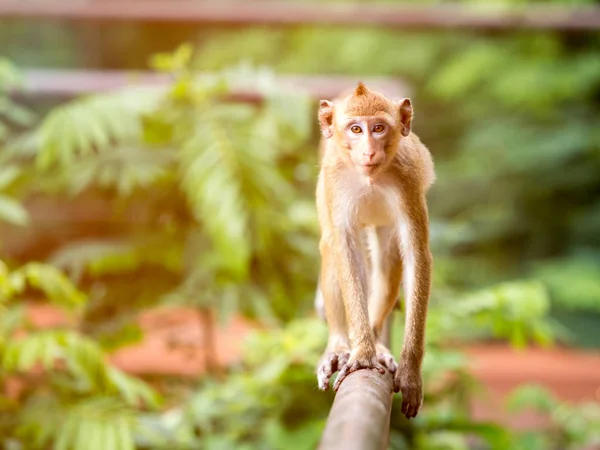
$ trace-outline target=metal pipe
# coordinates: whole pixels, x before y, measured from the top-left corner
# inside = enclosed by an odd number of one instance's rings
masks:
[[[392,375],[388,372],[382,375],[374,370],[367,370],[363,369],[352,373],[343,381],[335,397],[318,449],[323,450],[384,450],[388,446],[393,384]]]
[[[373,370],[360,370],[349,375],[342,383],[333,403],[318,450],[340,449],[349,450],[382,450],[387,449],[389,438],[389,428],[393,390],[393,382],[392,375],[388,372],[382,375]],[[393,313],[387,318],[382,331],[382,342],[389,347],[390,343]]]
[[[600,8],[593,6],[570,7],[553,5],[533,5],[523,8],[468,7],[461,5],[386,5],[356,4],[348,5],[255,1],[251,2],[233,1],[191,1],[147,0],[143,2],[127,2],[122,0],[82,1],[30,1],[0,0],[0,18],[17,18],[89,20],[136,20],[190,23],[207,23],[241,25],[297,26],[306,25],[357,25],[383,27],[405,30],[409,28],[432,29],[456,28],[505,30],[510,29],[546,29],[575,31],[596,30],[600,28]]]
[[[142,71],[129,72],[125,71],[102,70],[48,69],[29,69],[23,71],[23,84],[14,92],[32,95],[71,96],[110,91],[133,85],[162,87],[172,83],[173,78],[167,74]],[[354,86],[359,78],[352,76],[328,75],[313,75],[277,74],[272,77],[273,85],[283,92],[303,92],[317,99],[326,99],[336,97],[343,88]],[[411,91],[409,85],[400,79],[388,77],[369,76],[361,78],[370,88],[380,91],[393,98],[401,98],[410,95]],[[236,86],[237,81],[234,76],[232,84],[233,93],[236,97],[257,101],[262,98],[261,91],[244,85]],[[220,74],[208,73],[198,73],[198,80],[213,80]]]

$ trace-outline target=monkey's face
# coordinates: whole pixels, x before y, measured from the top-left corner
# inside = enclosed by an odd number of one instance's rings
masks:
[[[390,141],[397,141],[397,134],[394,129],[392,124],[382,115],[376,116],[345,118],[344,123],[339,126],[341,132],[338,136],[344,142],[344,146],[348,149],[350,158],[357,171],[371,177],[377,174],[386,164],[390,156],[386,151],[395,148],[389,145]]]
[[[334,138],[337,142],[340,149],[346,153],[344,159],[349,160],[358,171],[372,178],[378,173],[382,172],[387,164],[393,159],[400,139],[409,135],[411,126],[412,114],[412,106],[410,100],[406,98],[396,102],[376,92],[371,91],[360,82],[357,87],[348,95],[334,103],[324,100],[320,101],[319,116],[322,133],[325,138]]]

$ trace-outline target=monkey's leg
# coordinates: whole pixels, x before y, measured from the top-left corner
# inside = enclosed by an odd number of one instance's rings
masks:
[[[350,355],[350,348],[347,333],[347,327],[344,307],[341,290],[333,262],[330,248],[327,242],[321,242],[322,263],[321,274],[319,285],[319,294],[323,301],[326,319],[329,329],[329,338],[327,347],[319,363],[317,370],[318,385],[321,390],[327,390],[329,387],[329,380],[333,374],[347,362]]]
[[[397,240],[391,227],[380,227],[369,231],[369,247],[371,259],[371,279],[369,301],[369,318],[371,327],[376,340],[376,348],[378,361],[387,367],[389,371],[393,373],[397,370],[398,364],[388,348],[383,344],[381,334],[386,320],[392,311],[397,300],[402,274],[402,262],[398,250]]]
[[[423,400],[422,379],[421,367],[425,350],[425,340],[426,322],[432,279],[432,268],[433,261],[429,246],[428,216],[426,203],[424,195],[418,203],[408,204],[407,220],[400,231],[401,250],[403,261],[403,278],[402,283],[404,291],[405,313],[405,329],[403,347],[400,358],[399,368],[396,373],[395,389],[402,392],[402,411],[408,419],[417,416]]]

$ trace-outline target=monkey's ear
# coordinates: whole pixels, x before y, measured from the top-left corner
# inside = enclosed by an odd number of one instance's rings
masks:
[[[411,101],[409,98],[405,98],[399,101],[399,109],[400,119],[402,126],[401,134],[404,136],[409,136],[411,129],[411,124],[413,116],[413,109]]]
[[[326,138],[330,138],[333,134],[332,125],[333,127],[333,104],[326,100],[320,100],[319,112],[318,114],[321,131],[322,135]]]

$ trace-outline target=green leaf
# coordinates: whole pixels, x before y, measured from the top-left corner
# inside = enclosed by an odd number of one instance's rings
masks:
[[[22,274],[30,285],[43,291],[51,302],[61,307],[71,311],[76,311],[83,305],[86,300],[86,295],[77,289],[65,275],[56,268],[50,265],[37,263],[29,263],[14,272]]]
[[[35,118],[35,115],[27,109],[13,102],[6,98],[0,98],[0,114],[4,115],[8,119],[16,124],[24,127],[32,125]]]
[[[109,367],[107,373],[108,381],[115,386],[121,396],[127,404],[133,407],[139,407],[141,404],[147,407],[154,408],[158,408],[160,401],[158,395],[146,384],[140,380],[130,376],[119,370],[113,367]]]
[[[134,425],[132,411],[123,404],[119,399],[112,397],[97,397],[82,401],[69,408],[66,421],[61,425],[57,431],[58,436],[56,448],[67,450],[109,449],[122,450],[134,450],[133,433]],[[96,437],[96,441],[91,440],[92,436]]]
[[[21,175],[21,171],[17,166],[11,165],[13,166],[5,166],[0,169],[0,190],[5,189],[17,178]]]
[[[559,406],[559,402],[552,393],[540,386],[530,384],[522,386],[516,389],[510,395],[507,401],[509,411],[514,413],[521,412],[527,408],[531,408],[539,412],[546,413],[550,413]]]
[[[11,61],[4,57],[0,57],[0,90],[7,90],[16,87],[20,86],[21,82],[21,76],[15,65]]]
[[[489,77],[493,76],[495,69],[503,65],[505,61],[504,49],[500,48],[494,48],[489,42],[481,41],[465,48],[461,53],[450,59],[448,63],[442,66],[429,81],[428,86],[429,90],[443,98],[450,99],[456,99],[477,87],[481,83]],[[493,47],[495,51],[491,51]]]
[[[155,108],[165,90],[146,88],[129,88],[118,92],[91,96],[69,102],[54,109],[43,121],[37,132],[40,146],[36,162],[40,168],[46,169],[54,164],[70,166],[76,158],[96,152],[105,152],[115,145],[124,143],[139,142],[141,138],[141,115]]]
[[[214,120],[201,124],[194,138],[188,142],[182,150],[183,187],[189,199],[191,207],[197,220],[205,225],[212,238],[222,260],[214,261],[235,277],[243,277],[247,269],[250,256],[250,238],[248,231],[249,211],[244,202],[245,198],[242,185],[242,153],[234,146],[236,136],[231,134],[228,128]]]
[[[192,44],[188,43],[183,43],[178,47],[173,55],[172,59],[173,69],[179,70],[185,68],[189,63],[193,54],[193,48]]]
[[[162,181],[170,175],[169,170],[173,168],[176,154],[170,150],[163,151],[129,147],[118,147],[113,150],[108,150],[100,154],[95,154],[81,157],[72,167],[73,174],[68,181],[72,193],[77,194],[95,184],[106,189],[115,188],[121,197],[130,196],[135,190],[148,189]]]
[[[28,224],[30,220],[28,212],[14,199],[1,194],[0,195],[0,219],[13,224],[23,226]]]
[[[31,448],[50,448],[51,444],[56,443],[57,430],[63,425],[66,418],[64,409],[58,397],[50,392],[44,392],[40,390],[35,395],[29,396],[24,400],[18,414],[18,421],[19,425],[16,431],[19,439]],[[51,448],[58,448],[55,445]]]
[[[181,270],[183,249],[182,244],[173,242],[171,235],[153,234],[149,236],[142,236],[138,239],[134,239],[130,242],[109,240],[105,241],[86,240],[73,242],[64,246],[51,256],[49,262],[61,269],[67,271],[73,278],[78,279],[86,273],[96,277],[116,274],[120,275],[130,272],[134,272],[148,266],[159,267],[178,274]]]
[[[600,258],[582,255],[535,263],[533,272],[549,289],[554,304],[569,310],[584,310],[600,312]]]
[[[7,336],[12,336],[14,332],[18,329],[23,326],[25,319],[25,309],[23,305],[14,305],[4,310],[0,316],[0,336],[4,335]]]

